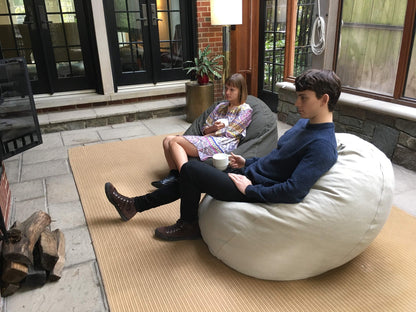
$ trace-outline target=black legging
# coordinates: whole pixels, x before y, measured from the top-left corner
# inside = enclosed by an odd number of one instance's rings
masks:
[[[147,195],[141,196],[135,198],[136,210],[143,211],[172,202],[180,198],[181,199],[180,208],[180,218],[190,222],[198,219],[198,209],[200,198],[202,193],[206,193],[219,200],[228,201],[250,202],[252,201],[239,191],[232,180],[228,176],[228,174],[202,162],[198,161],[189,161],[182,166],[179,179],[177,182],[164,186]]]

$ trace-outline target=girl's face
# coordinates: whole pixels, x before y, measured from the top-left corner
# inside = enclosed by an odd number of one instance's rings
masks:
[[[225,94],[226,100],[230,102],[232,104],[237,105],[241,104],[239,102],[240,93],[239,95],[239,89],[236,87],[230,85],[226,85],[225,88]]]

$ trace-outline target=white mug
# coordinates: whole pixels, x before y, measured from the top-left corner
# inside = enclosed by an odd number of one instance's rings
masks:
[[[226,132],[226,128],[228,127],[229,122],[227,118],[223,118],[215,120],[218,121],[224,124],[224,128],[220,129],[216,131],[215,135],[221,135],[221,134]]]
[[[226,127],[228,127],[229,122],[227,118],[222,118],[215,121],[218,121],[224,124],[226,129]]]
[[[214,167],[222,171],[226,169],[228,165],[229,161],[229,155],[224,153],[216,153],[218,154],[214,154],[212,158],[213,158],[213,163]]]

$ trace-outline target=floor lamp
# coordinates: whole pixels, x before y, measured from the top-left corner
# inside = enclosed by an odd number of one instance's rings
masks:
[[[223,86],[225,81],[225,80],[230,74],[230,26],[242,24],[242,0],[210,0],[211,20],[211,25],[223,25],[223,53],[224,57],[223,76]]]

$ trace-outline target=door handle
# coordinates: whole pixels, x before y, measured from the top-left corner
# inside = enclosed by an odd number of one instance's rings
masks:
[[[157,18],[157,11],[156,6],[155,4],[151,4],[152,18],[152,24],[153,26],[157,26],[158,25],[158,21],[164,21],[161,19]]]
[[[38,7],[40,19],[42,26],[43,29],[48,30],[48,25],[53,23],[50,21],[48,21],[47,17],[46,10],[43,6],[39,5]]]
[[[23,24],[30,25],[34,24],[34,22],[30,15],[26,14],[24,19]]]
[[[146,26],[148,26],[148,22],[147,9],[146,4],[141,4],[142,9],[141,12],[142,17],[135,20],[138,21],[143,21],[143,25]]]

